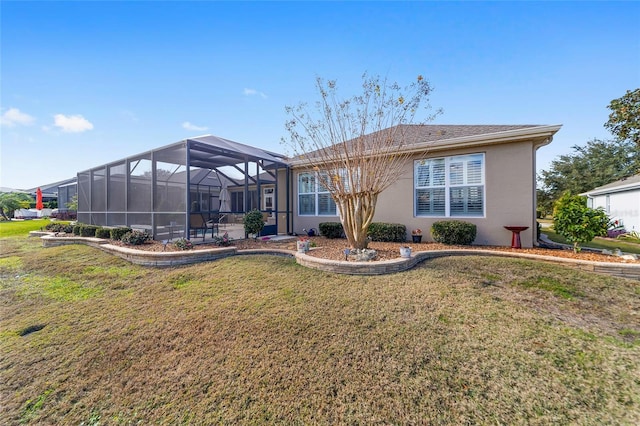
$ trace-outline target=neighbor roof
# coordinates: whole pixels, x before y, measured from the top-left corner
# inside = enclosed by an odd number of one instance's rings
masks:
[[[590,191],[586,192],[580,195],[594,196],[609,193],[625,191],[636,189],[640,189],[640,174],[638,174],[633,176],[622,179],[596,188]]]

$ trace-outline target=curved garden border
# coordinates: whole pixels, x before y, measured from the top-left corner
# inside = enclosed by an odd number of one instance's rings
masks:
[[[264,254],[294,257],[297,263],[303,266],[329,272],[353,275],[379,275],[395,273],[407,270],[426,260],[446,256],[463,256],[476,255],[521,258],[560,264],[591,272],[640,280],[640,264],[633,264],[609,262],[598,262],[525,253],[504,252],[478,249],[469,250],[459,249],[414,252],[411,257],[372,262],[354,262],[323,259],[284,249],[259,249],[239,250],[234,246],[199,250],[160,252],[151,252],[109,244],[109,240],[83,237],[56,237],[50,233],[32,232],[31,235],[40,235],[44,247],[49,247],[73,244],[85,244],[106,251],[137,265],[160,267],[173,266],[203,262],[239,255],[253,255]]]

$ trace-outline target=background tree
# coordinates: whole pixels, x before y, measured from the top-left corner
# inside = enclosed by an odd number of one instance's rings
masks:
[[[76,211],[78,210],[78,198],[77,194],[74,194],[68,203],[66,203],[66,206],[69,210]]]
[[[13,217],[14,211],[21,208],[29,208],[30,204],[34,201],[33,197],[25,193],[9,192],[11,193],[0,193],[0,215],[6,220],[10,220],[11,217]]]
[[[571,194],[570,192],[566,192],[563,196],[559,198],[555,205],[553,218],[555,231],[573,244],[574,250],[576,253],[580,251],[580,244],[587,243],[597,236],[605,236],[610,223],[610,219],[602,208],[594,209],[587,207],[587,201],[586,197]]]
[[[312,111],[303,103],[295,107],[287,107],[286,111],[292,118],[285,123],[290,135],[289,145],[293,150],[298,164],[316,172],[319,183],[328,190],[336,204],[346,237],[352,248],[361,249],[367,247],[367,230],[373,219],[378,195],[396,181],[403,173],[410,154],[404,149],[407,145],[406,129],[402,124],[411,124],[419,110],[429,108],[428,97],[433,88],[420,75],[415,82],[403,88],[380,77],[370,77],[364,74],[361,94],[344,99],[339,97],[336,81],[317,78],[316,85],[320,98]]]
[[[625,95],[617,99],[612,100],[607,108],[611,110],[608,121],[603,125],[608,129],[620,140],[628,140],[635,144],[638,149],[640,149],[640,88],[632,91],[628,90]]]
[[[558,159],[552,161],[550,169],[541,171],[540,175],[541,189],[544,193],[542,200],[556,200],[566,191],[576,194],[588,191],[595,188],[635,174],[640,172],[640,153],[633,143],[628,140],[618,142],[593,139],[584,146],[573,145],[573,154],[559,156]]]

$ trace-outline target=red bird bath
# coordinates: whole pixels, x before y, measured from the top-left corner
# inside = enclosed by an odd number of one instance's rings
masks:
[[[512,232],[512,238],[511,247],[519,249],[521,246],[520,232],[525,230],[529,228],[528,226],[504,226],[504,228]]]

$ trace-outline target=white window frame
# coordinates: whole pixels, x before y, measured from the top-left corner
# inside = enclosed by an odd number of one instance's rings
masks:
[[[474,153],[470,154],[415,160],[414,163],[414,189],[413,193],[414,209],[414,217],[435,217],[458,218],[486,218],[486,183],[485,179],[486,169],[485,153]],[[451,214],[451,208],[452,197],[451,194],[452,190],[464,188],[474,188],[477,187],[482,187],[482,214]],[[418,212],[418,191],[423,190],[431,190],[434,189],[444,189],[444,214],[426,214]],[[420,166],[431,165],[437,161],[444,161],[444,184],[434,184],[431,175],[429,185],[418,186],[419,181],[418,172]],[[481,160],[480,180],[470,182],[469,169],[469,162]],[[452,181],[452,164],[463,163],[461,183],[456,183]]]
[[[312,216],[331,217],[338,216],[337,209],[329,191],[322,186],[319,180],[318,172],[307,171],[298,173],[297,180],[297,210],[298,216],[304,216],[308,217]],[[320,203],[319,200],[321,196],[329,196],[330,202],[334,204],[335,210],[333,214],[319,214],[319,207]],[[301,201],[300,203],[301,196],[309,196],[313,196],[314,208],[314,213],[302,213],[301,210]],[[314,188],[309,192],[301,192],[300,178],[304,175],[313,175],[314,179]]]

